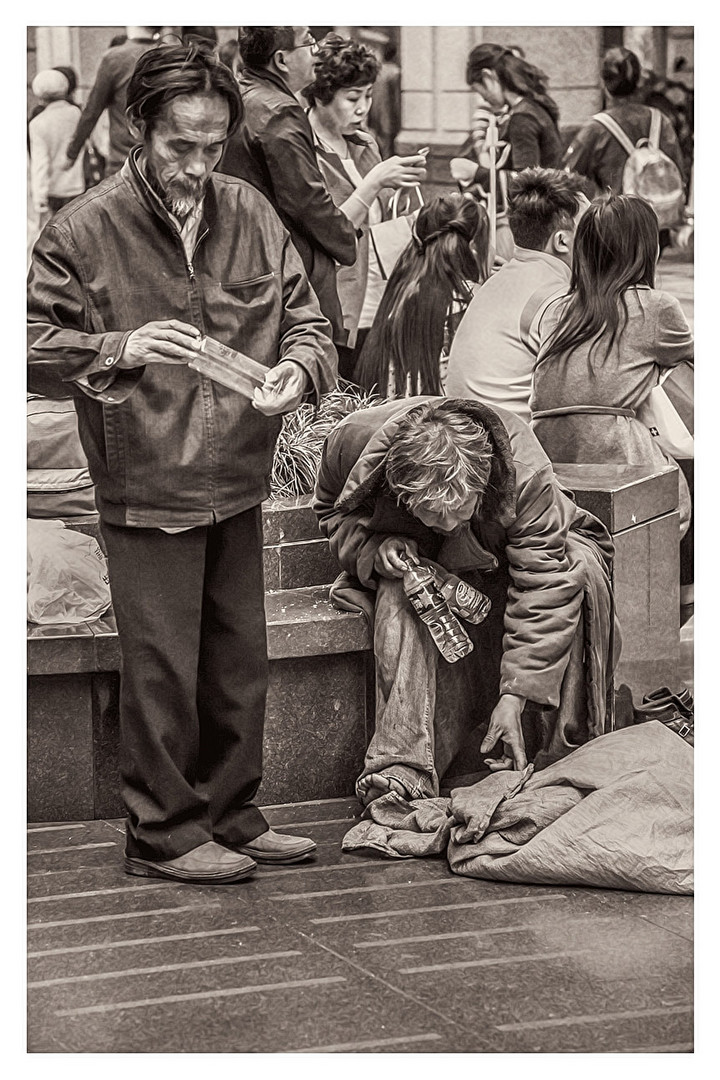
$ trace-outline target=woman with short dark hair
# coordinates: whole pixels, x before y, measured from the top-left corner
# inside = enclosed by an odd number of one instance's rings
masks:
[[[337,285],[345,329],[348,334],[346,346],[338,346],[340,375],[353,379],[355,362],[372,322],[386,286],[370,238],[370,226],[383,220],[386,215],[391,189],[414,187],[425,177],[425,157],[421,153],[403,157],[396,155],[382,162],[376,140],[364,127],[372,102],[373,86],[380,69],[380,62],[366,46],[331,34],[323,41],[315,65],[315,79],[303,92],[310,103],[308,116],[313,132],[318,163],[331,199],[359,230],[357,259],[352,266],[338,266]]]

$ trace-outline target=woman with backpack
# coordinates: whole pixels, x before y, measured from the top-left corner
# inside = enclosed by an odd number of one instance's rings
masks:
[[[488,219],[484,208],[470,195],[451,193],[436,198],[420,210],[414,226],[413,238],[401,255],[389,278],[370,331],[364,343],[355,374],[355,381],[367,389],[375,387],[381,396],[395,399],[423,394],[442,395],[448,354],[454,333],[473,295],[474,287],[488,277]]]
[[[676,216],[679,224],[682,216],[683,186],[686,181],[685,164],[673,123],[665,114],[651,108],[640,100],[639,88],[641,72],[640,61],[634,53],[623,47],[612,47],[604,56],[601,74],[608,104],[604,111],[590,118],[573,138],[563,157],[562,167],[588,177],[595,183],[598,193],[609,191],[618,194],[640,194],[654,204],[652,176],[645,179],[645,190],[628,190],[625,173],[631,151],[642,140],[650,139],[652,135],[653,112],[657,113],[655,118],[657,148],[669,161],[664,170],[664,179],[659,183],[657,209],[661,220],[661,250],[669,243],[671,219]],[[671,210],[667,220],[663,220],[662,199],[672,185],[671,164],[675,166],[676,215]],[[632,171],[636,176],[641,166]]]
[[[552,303],[544,318],[530,401],[533,430],[552,462],[665,466],[672,463],[636,413],[667,370],[693,360],[695,342],[677,298],[654,288],[659,245],[657,215],[645,200],[631,196],[609,194],[595,199],[580,221],[575,234],[570,292]],[[681,536],[688,528],[690,517],[690,495],[684,476],[679,472]]]

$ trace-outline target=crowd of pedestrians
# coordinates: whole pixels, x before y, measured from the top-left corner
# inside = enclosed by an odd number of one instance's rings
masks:
[[[32,87],[42,107],[29,126],[32,197],[42,228],[33,250],[29,284],[29,390],[52,397],[73,395],[96,492],[123,658],[121,698],[122,774],[128,813],[126,872],[185,881],[237,882],[259,862],[290,862],[313,855],[314,841],[273,832],[253,802],[260,780],[267,673],[260,514],[282,416],[332,389],[338,373],[387,400],[350,416],[328,437],[315,493],[315,511],[343,572],[341,588],[368,598],[373,614],[378,694],[375,732],[356,791],[365,804],[391,790],[411,798],[431,797],[470,729],[482,727],[491,770],[550,764],[604,729],[606,700],[619,640],[613,624],[610,535],[598,519],[574,506],[555,478],[553,462],[669,463],[636,412],[666,371],[693,359],[693,339],[677,300],[655,289],[656,258],[688,218],[680,202],[674,219],[664,217],[676,173],[687,197],[691,172],[670,117],[642,101],[639,61],[628,49],[612,49],[601,66],[609,116],[633,145],[654,137],[656,187],[626,190],[628,152],[599,113],[563,147],[559,112],[544,74],[515,47],[483,42],[468,57],[466,79],[477,100],[472,133],[451,166],[450,187],[407,218],[407,242],[388,265],[379,231],[427,177],[428,148],[397,154],[396,76],[369,47],[330,33],[318,43],[308,27],[251,27],[220,48],[213,27],[182,28],[179,42],[161,41],[158,27],[134,27],[104,55],[83,111],[72,102],[72,79],[61,68],[39,73]],[[420,557],[460,573],[493,599],[492,616],[473,632],[478,648],[457,667],[443,662],[403,596],[403,574]],[[207,335],[269,368],[251,400],[201,376],[191,367]],[[104,180],[88,199],[85,156],[104,110],[110,118]],[[681,528],[690,522],[690,495],[681,483]]]

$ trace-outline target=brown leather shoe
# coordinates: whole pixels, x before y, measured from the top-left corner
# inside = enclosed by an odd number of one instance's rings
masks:
[[[247,844],[232,846],[234,850],[251,857],[259,863],[280,864],[294,863],[305,859],[315,854],[317,849],[316,844],[310,839],[282,834],[269,829]]]
[[[231,850],[213,841],[209,841],[174,859],[168,860],[153,860],[130,856],[125,856],[125,873],[137,876],[166,878],[180,882],[203,884],[220,884],[233,883],[250,875],[256,868],[256,863],[250,858]]]

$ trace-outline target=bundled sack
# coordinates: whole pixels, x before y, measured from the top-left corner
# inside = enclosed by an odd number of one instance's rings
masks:
[[[450,810],[457,824],[452,830],[448,851],[448,862],[456,874],[511,882],[592,886],[674,894],[693,893],[693,748],[657,720],[600,736],[554,764],[528,778],[523,773],[512,790],[494,790],[495,775],[471,787],[452,791]]]
[[[100,617],[112,605],[106,557],[94,538],[69,529],[59,520],[27,520],[28,551],[27,576],[29,621],[40,624],[74,624],[92,621]]]
[[[472,786],[453,789],[451,797],[409,801],[393,791],[370,803],[359,822],[343,838],[343,851],[371,849],[393,859],[441,854],[446,845],[450,869],[463,876],[528,884],[591,886],[673,894],[693,893],[692,746],[657,719],[595,738],[559,761],[536,773],[531,764],[524,771],[498,771]]]

